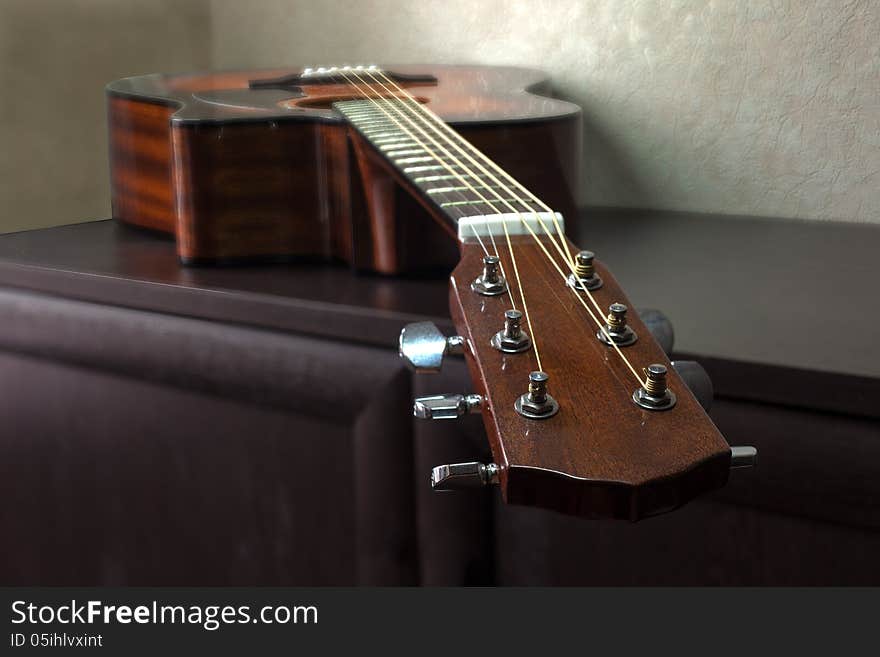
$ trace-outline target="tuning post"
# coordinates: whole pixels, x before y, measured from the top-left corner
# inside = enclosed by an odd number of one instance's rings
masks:
[[[482,395],[474,394],[465,395],[461,394],[443,394],[416,398],[413,407],[413,416],[420,419],[437,420],[443,420],[456,419],[466,414],[476,412],[481,408],[483,401]]]
[[[519,414],[530,419],[546,419],[555,415],[559,410],[559,404],[547,391],[548,376],[545,372],[535,371],[530,373],[528,392],[522,395],[515,401],[514,408]]]
[[[504,328],[493,336],[490,343],[494,348],[505,353],[519,353],[528,350],[531,346],[531,340],[529,336],[521,327],[522,313],[514,309],[505,311],[505,319]]]
[[[667,388],[667,368],[661,364],[651,364],[645,371],[646,379],[644,384],[633,393],[633,401],[641,407],[650,410],[669,410],[676,404],[676,395]]]
[[[620,347],[630,346],[636,342],[638,337],[634,330],[627,324],[626,315],[628,309],[626,305],[621,303],[612,303],[609,307],[609,312],[606,319],[604,330],[600,329],[597,333],[597,338],[603,343],[607,345],[615,344]]]
[[[575,257],[575,269],[574,273],[570,274],[567,280],[567,285],[575,289],[595,290],[603,286],[603,282],[600,276],[595,271],[594,262],[595,254],[590,251],[584,250],[577,253]]]
[[[483,259],[483,272],[472,282],[471,287],[473,291],[485,296],[497,296],[503,294],[507,288],[505,279],[500,270],[500,258],[495,255],[486,255]]]
[[[413,370],[420,373],[435,373],[440,371],[443,359],[448,354],[462,354],[466,341],[462,336],[444,336],[433,322],[419,322],[406,325],[401,331],[399,339],[399,355],[407,364]]]

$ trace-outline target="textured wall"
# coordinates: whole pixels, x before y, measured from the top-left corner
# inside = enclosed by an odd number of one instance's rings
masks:
[[[653,207],[880,222],[880,38],[880,2],[836,2],[571,0],[315,1],[297,0],[1,0],[0,17],[0,232],[90,219],[109,215],[103,87],[109,79],[146,72],[288,63],[395,61],[510,63],[544,68],[553,75],[561,94],[585,107],[585,201],[592,204]]]
[[[68,223],[106,217],[110,214],[104,86],[109,80],[130,75],[165,70],[185,70],[210,66],[210,26],[208,0],[0,0],[0,232]]]
[[[585,201],[591,204],[652,207],[758,215],[880,222],[880,3],[867,0],[848,1],[568,0],[450,0],[422,2],[383,0],[342,1],[270,0],[262,2],[212,0],[213,62],[224,67],[285,63],[438,62],[509,63],[543,68],[552,74],[562,95],[585,107]]]

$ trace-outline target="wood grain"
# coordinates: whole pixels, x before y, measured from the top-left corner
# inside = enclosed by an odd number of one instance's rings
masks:
[[[169,123],[173,108],[166,105],[132,101],[110,95],[108,99],[108,118],[110,149],[111,197],[113,215],[129,223],[166,232],[174,232],[175,226],[174,189],[172,181],[172,152]]]
[[[180,259],[191,264],[299,257],[343,260],[358,268],[389,274],[442,268],[449,272],[457,261],[453,242],[430,221],[431,215],[376,160],[375,153],[356,152],[346,123],[326,106],[343,91],[337,86],[309,86],[296,93],[273,90],[247,90],[248,80],[278,77],[294,69],[229,73],[143,76],[116,81],[108,86],[113,216],[122,221],[175,234]],[[575,212],[574,193],[580,161],[580,114],[575,106],[546,97],[546,77],[533,71],[500,67],[398,67],[404,72],[428,72],[438,77],[435,85],[418,84],[417,95],[542,199],[565,214]]]
[[[622,351],[638,370],[652,363],[664,363],[670,368],[669,387],[678,397],[677,406],[665,412],[642,410],[630,398],[639,383],[615,351],[597,341],[596,325],[530,236],[511,238],[543,367],[550,377],[548,390],[560,404],[560,413],[546,420],[527,420],[514,411],[514,401],[527,390],[529,372],[538,369],[534,349],[521,354],[504,354],[489,346],[490,337],[502,327],[504,311],[512,306],[510,296],[484,297],[472,292],[469,285],[480,269],[483,252],[477,244],[463,243],[460,263],[451,276],[450,306],[457,329],[469,342],[468,362],[475,387],[487,399],[483,413],[493,457],[501,468],[501,488],[506,502],[546,507],[575,515],[638,519],[678,507],[700,493],[722,486],[728,478],[730,450],[723,437],[672,369],[665,355],[633,311],[629,319],[640,340]],[[610,272],[600,264],[596,267],[605,284],[593,294],[602,309],[616,301],[632,306]],[[514,269],[507,248],[498,249],[510,278]]]
[[[670,412],[640,410],[630,398],[638,382],[615,352],[595,339],[597,328],[530,237],[513,238],[537,343],[550,379],[550,391],[562,406],[558,415],[544,421],[527,420],[513,411],[514,400],[526,390],[528,373],[537,368],[534,352],[507,356],[489,347],[489,338],[499,330],[511,297],[484,298],[471,292],[469,285],[480,269],[481,249],[467,242],[457,255],[450,221],[326,105],[346,90],[333,85],[304,87],[287,99],[283,90],[246,91],[247,82],[279,72],[253,71],[235,74],[138,77],[109,86],[114,213],[120,220],[175,233],[179,258],[188,263],[214,263],[257,258],[302,257],[345,260],[356,267],[391,274],[433,267],[456,267],[451,279],[451,314],[471,345],[469,364],[476,387],[486,398],[485,419],[490,445],[501,470],[501,491],[508,502],[551,508],[575,515],[638,519],[678,507],[696,495],[725,484],[729,468],[730,448],[670,367],[670,386],[680,401]],[[418,95],[468,139],[555,209],[574,217],[572,186],[577,179],[581,123],[577,109],[533,92],[544,91],[544,78],[526,70],[477,67],[430,67],[438,83],[419,86]],[[638,369],[667,359],[633,312],[630,320],[641,339],[624,351]],[[598,266],[606,285],[595,294],[604,310],[614,300],[629,304],[610,272]],[[509,275],[514,271],[508,252],[500,250]]]

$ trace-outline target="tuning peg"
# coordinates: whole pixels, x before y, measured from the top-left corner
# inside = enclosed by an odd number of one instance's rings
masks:
[[[465,463],[447,464],[434,467],[431,473],[431,485],[433,490],[439,492],[449,491],[458,489],[480,487],[498,483],[498,466],[493,463],[485,464],[477,462],[467,462]]]
[[[464,338],[460,336],[445,337],[433,322],[419,322],[406,325],[401,331],[399,339],[399,355],[412,370],[422,373],[434,373],[439,372],[445,355],[462,353],[465,342]]]
[[[655,309],[643,309],[638,311],[638,315],[649,331],[667,355],[671,354],[674,341],[674,333],[672,325],[670,321],[664,313]]]
[[[695,361],[673,361],[672,366],[683,380],[691,392],[701,405],[708,413],[712,404],[714,393],[713,385],[711,379],[703,366]]]
[[[436,420],[449,419],[455,419],[469,413],[478,411],[483,401],[482,396],[475,394],[466,395],[458,394],[447,394],[415,398],[413,409],[413,414],[415,418]]]
[[[731,458],[730,469],[748,468],[756,466],[757,460],[757,449],[752,446],[735,446],[731,448]]]

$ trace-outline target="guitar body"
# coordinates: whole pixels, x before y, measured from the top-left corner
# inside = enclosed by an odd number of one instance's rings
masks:
[[[293,84],[283,79],[300,70],[282,69],[207,74],[149,75],[119,80],[107,86],[113,215],[119,221],[175,235],[179,259],[185,264],[210,264],[239,261],[304,257],[342,260],[357,268],[389,274],[440,268],[450,270],[459,260],[456,242],[443,225],[433,221],[421,202],[330,105],[356,96],[348,86],[334,84]],[[391,68],[405,80],[400,84],[536,194],[563,213],[574,217],[581,142],[579,108],[543,95],[549,91],[546,77],[534,71],[505,67],[405,66]]]

